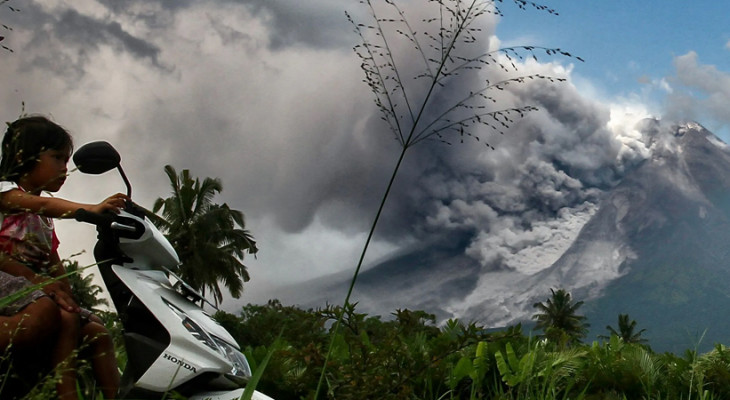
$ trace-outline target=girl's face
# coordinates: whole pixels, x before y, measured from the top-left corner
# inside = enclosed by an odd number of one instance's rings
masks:
[[[40,153],[37,164],[30,172],[20,179],[19,183],[22,188],[31,193],[37,194],[43,191],[55,192],[59,190],[65,181],[67,174],[67,164],[70,158],[71,153],[71,149],[51,149]]]

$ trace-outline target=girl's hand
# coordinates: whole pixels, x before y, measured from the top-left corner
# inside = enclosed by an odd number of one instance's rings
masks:
[[[70,312],[79,312],[80,308],[79,307],[73,298],[70,293],[68,293],[60,282],[53,282],[44,286],[42,289],[48,296],[58,304],[58,306]]]
[[[105,211],[111,211],[118,214],[122,208],[124,208],[126,201],[130,200],[128,196],[122,193],[118,193],[109,197],[100,203],[96,205],[90,207],[89,211],[97,213],[101,213]]]

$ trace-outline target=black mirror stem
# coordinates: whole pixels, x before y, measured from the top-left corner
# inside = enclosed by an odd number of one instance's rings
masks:
[[[121,166],[120,164],[117,168],[126,186],[127,190],[127,195],[131,200],[132,194],[132,190],[131,185],[128,179]]]

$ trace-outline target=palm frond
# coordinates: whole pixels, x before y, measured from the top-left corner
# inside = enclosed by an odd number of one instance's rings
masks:
[[[154,204],[151,218],[156,225],[162,229],[180,257],[182,263],[179,270],[182,279],[202,293],[210,293],[218,304],[224,299],[221,284],[236,298],[243,293],[243,283],[250,279],[247,268],[241,261],[246,253],[255,255],[258,249],[252,234],[246,230],[244,214],[240,211],[232,209],[226,204],[215,204],[214,199],[222,190],[222,184],[219,178],[206,178],[202,180],[193,177],[188,169],[178,172],[169,164],[164,169],[171,183],[172,191],[170,197],[157,199]]]

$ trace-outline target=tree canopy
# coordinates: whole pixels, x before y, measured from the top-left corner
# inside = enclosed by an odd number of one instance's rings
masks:
[[[554,341],[562,345],[567,345],[577,343],[586,336],[588,325],[585,321],[585,316],[577,314],[577,311],[584,302],[580,301],[574,303],[569,292],[563,289],[556,290],[551,288],[552,296],[544,302],[535,303],[534,307],[540,310],[531,318],[537,321],[536,328],[544,331],[546,339]]]
[[[605,327],[609,331],[610,335],[617,336],[622,339],[626,343],[632,343],[643,344],[647,342],[646,338],[642,338],[642,335],[647,329],[636,330],[637,322],[630,319],[628,314],[619,314],[618,319],[618,325],[616,329],[609,325]]]
[[[185,169],[178,173],[172,166],[166,165],[165,171],[171,183],[172,193],[168,198],[158,198],[154,204],[153,213],[159,213],[159,217],[153,219],[178,253],[181,261],[179,272],[182,279],[205,295],[207,289],[213,294],[216,303],[220,303],[223,298],[219,283],[223,284],[234,298],[239,298],[243,291],[243,283],[250,279],[247,268],[242,262],[245,254],[256,254],[258,249],[251,233],[245,229],[244,214],[240,211],[232,209],[226,204],[217,204],[213,202],[214,197],[222,191],[221,179],[207,177],[202,180],[192,177],[190,171]]]

